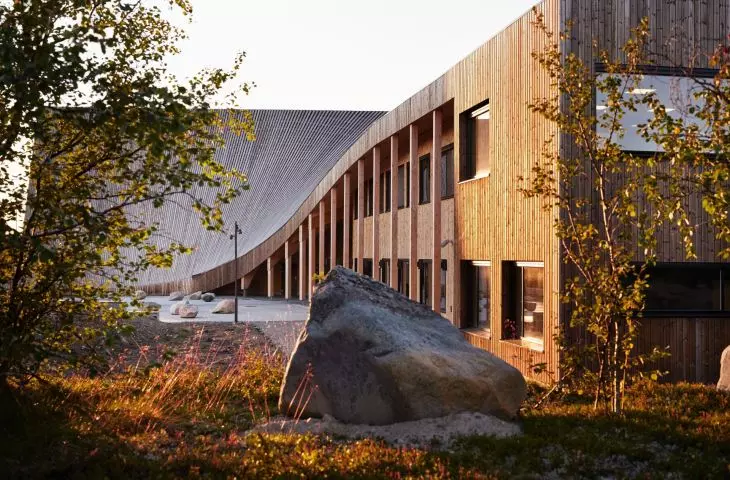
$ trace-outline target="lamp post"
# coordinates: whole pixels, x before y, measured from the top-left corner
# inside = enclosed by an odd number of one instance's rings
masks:
[[[238,279],[237,256],[237,240],[238,234],[241,234],[242,232],[239,227],[237,221],[234,224],[234,233],[230,235],[230,239],[234,239],[234,323],[238,323]]]

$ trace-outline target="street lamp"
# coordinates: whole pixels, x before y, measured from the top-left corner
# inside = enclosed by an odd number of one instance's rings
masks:
[[[238,279],[237,256],[238,258],[237,249],[237,239],[238,235],[243,233],[239,227],[237,221],[234,224],[234,233],[230,235],[230,239],[234,239],[234,323],[238,323]]]

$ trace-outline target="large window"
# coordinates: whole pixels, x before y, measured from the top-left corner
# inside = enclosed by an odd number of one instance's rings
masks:
[[[503,274],[504,287],[508,300],[505,306],[506,311],[504,317],[503,338],[521,338],[525,340],[542,343],[544,335],[544,271],[542,262],[505,262]]]
[[[386,285],[390,285],[390,280],[389,276],[390,272],[390,259],[381,259],[379,263],[380,273],[380,281]]]
[[[426,305],[432,306],[431,297],[431,286],[432,264],[432,260],[418,260],[419,276],[419,302]]]
[[[426,204],[430,202],[430,155],[424,155],[419,160],[419,204]]]
[[[373,180],[372,178],[366,182],[365,197],[365,216],[367,217],[373,215],[373,199],[374,199],[373,195],[374,189],[373,184]]]
[[[442,199],[450,198],[454,196],[454,153],[453,144],[446,147],[442,150],[441,161],[441,193]]]
[[[699,312],[730,312],[730,264],[717,263],[711,264],[669,263],[661,263],[649,269],[649,287],[646,292],[645,305],[646,312],[659,314],[666,313],[676,314],[680,313],[695,314]]]
[[[489,331],[491,324],[490,291],[491,291],[491,261],[464,261],[462,264],[462,274],[461,285],[463,297],[465,318],[463,326],[467,328],[477,328]]]
[[[409,287],[410,277],[410,271],[409,260],[398,260],[398,281],[397,283],[398,287],[398,291],[406,296],[410,295]]]
[[[706,124],[698,119],[691,110],[693,105],[697,107],[699,100],[693,96],[701,87],[693,78],[681,76],[641,75],[636,82],[632,80],[627,86],[623,95],[637,97],[653,93],[664,106],[669,116],[682,119],[688,124],[698,125],[700,132],[706,129]],[[637,105],[636,111],[623,111],[620,121],[623,132],[621,136],[615,131],[611,139],[625,151],[646,152],[653,152],[662,151],[661,147],[653,142],[647,142],[641,135],[639,131],[639,125],[646,124],[654,117],[649,105]],[[605,92],[599,89],[596,93],[596,116],[598,121],[597,134],[602,137],[607,137],[610,133],[607,126],[611,120],[611,112],[607,105],[607,96]],[[599,82],[610,75],[603,73],[598,75]]]
[[[387,170],[381,174],[381,182],[380,180],[381,190],[380,200],[381,202],[380,209],[380,213],[391,212],[391,171]]]
[[[398,166],[398,208],[407,208],[410,204],[410,162]]]
[[[463,146],[460,167],[460,181],[487,176],[490,170],[490,156],[489,152],[490,144],[490,104],[487,102],[469,111],[465,112],[461,115],[462,144]]]

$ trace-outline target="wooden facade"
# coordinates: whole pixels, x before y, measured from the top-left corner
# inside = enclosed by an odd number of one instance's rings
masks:
[[[463,305],[461,266],[466,262],[490,262],[490,329],[464,329],[464,336],[476,346],[493,352],[522,371],[527,376],[547,383],[558,374],[559,353],[552,339],[564,314],[558,298],[563,274],[560,247],[552,228],[559,211],[545,212],[537,199],[526,199],[519,191],[518,176],[530,177],[532,166],[544,155],[545,141],[556,136],[555,148],[567,153],[572,146],[557,134],[556,128],[526,107],[534,99],[550,96],[550,80],[531,55],[545,47],[546,38],[534,25],[535,13],[528,12],[419,92],[371,124],[328,171],[291,216],[278,230],[236,260],[241,278],[236,280],[232,260],[187,279],[149,287],[160,294],[174,289],[205,290],[224,288],[264,265],[261,271],[272,271],[274,259],[299,255],[298,272],[309,275],[306,282],[300,276],[300,298],[306,297],[311,289],[311,274],[323,268],[326,256],[331,266],[338,262],[363,273],[365,260],[372,260],[373,278],[380,279],[380,259],[390,262],[387,271],[390,285],[397,288],[398,262],[406,260],[411,299],[418,300],[420,289],[419,261],[431,261],[430,295],[435,309],[439,310],[441,258],[446,261],[446,309],[441,313],[459,327],[464,327],[468,305]],[[546,0],[537,6],[554,32],[572,23],[572,35],[560,45],[565,54],[576,53],[590,65],[596,60],[593,42],[620,58],[619,48],[642,17],[649,17],[656,60],[670,66],[685,65],[696,51],[708,51],[729,32],[730,2],[723,0],[704,0],[663,2],[654,0]],[[639,349],[647,349],[654,345],[670,345],[672,355],[663,365],[672,380],[716,381],[721,350],[730,342],[730,318],[653,318],[644,320]],[[543,342],[538,344],[511,339],[503,331],[508,293],[505,269],[509,262],[539,262],[543,269]],[[462,120],[475,106],[489,104],[489,174],[461,182],[459,177],[466,148]],[[441,198],[441,147],[453,145],[454,163],[453,198]],[[398,167],[410,163],[407,185],[409,205],[398,209]],[[391,210],[381,212],[382,172],[390,172]],[[419,161],[430,153],[430,186],[420,186]],[[700,247],[700,261],[716,261],[711,237]],[[662,250],[663,261],[678,261],[681,250],[670,244]],[[369,184],[373,190],[372,215],[365,215]],[[424,187],[430,192],[430,202],[419,205],[419,194]],[[532,372],[537,363],[548,367],[539,374]],[[696,66],[706,67],[706,59],[696,57]],[[298,254],[288,251],[298,241]]]

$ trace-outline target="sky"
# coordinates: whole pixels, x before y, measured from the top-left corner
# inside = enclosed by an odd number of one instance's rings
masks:
[[[170,70],[181,78],[186,78],[205,67],[227,67],[237,52],[245,50],[247,57],[239,80],[255,82],[256,86],[240,106],[247,108],[327,109],[350,110],[391,110],[442,74],[465,56],[511,23],[538,2],[534,0],[367,0],[192,0],[194,11],[192,23],[184,25],[189,37],[181,46],[182,53],[169,61]]]

